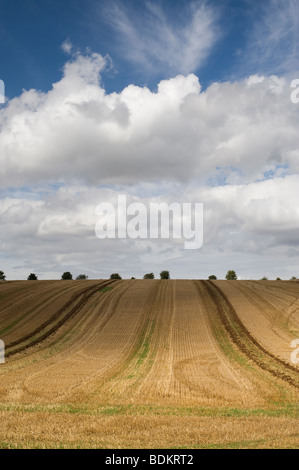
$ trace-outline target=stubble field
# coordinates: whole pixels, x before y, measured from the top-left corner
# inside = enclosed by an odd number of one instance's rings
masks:
[[[291,341],[299,337],[299,283],[291,281],[212,281],[190,280],[89,280],[85,281],[13,281],[0,283],[0,337],[5,343],[5,363],[0,365],[0,448],[190,448],[297,448],[299,443],[298,419],[299,365],[291,361]]]

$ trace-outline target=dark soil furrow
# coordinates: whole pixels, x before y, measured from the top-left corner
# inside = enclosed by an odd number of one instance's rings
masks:
[[[210,296],[217,307],[219,316],[231,340],[238,348],[242,352],[250,359],[254,361],[258,366],[275,376],[287,382],[299,390],[299,378],[298,369],[265,349],[251,334],[244,325],[240,319],[236,311],[222,290],[214,283],[210,281],[202,281]]]
[[[41,342],[50,336],[68,320],[79,312],[89,299],[103,288],[117,281],[113,280],[99,282],[96,286],[90,287],[73,295],[71,299],[67,302],[45,322],[29,334],[25,336],[20,340],[12,342],[6,345],[6,357],[10,357],[20,352]],[[35,337],[37,334],[38,336],[27,344],[21,344]],[[43,331],[53,323],[55,324],[46,331]],[[65,315],[63,314],[68,310],[69,310]],[[43,333],[40,336],[39,333]],[[14,347],[19,345],[19,347]]]

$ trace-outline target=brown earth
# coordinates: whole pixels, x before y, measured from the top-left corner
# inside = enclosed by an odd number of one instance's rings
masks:
[[[221,281],[155,280],[89,281],[11,281],[0,284],[0,337],[5,343],[5,364],[0,364],[0,447],[104,447],[108,448],[217,447],[297,447],[299,442],[298,426],[299,366],[291,361],[291,341],[299,337],[299,283],[288,281]]]

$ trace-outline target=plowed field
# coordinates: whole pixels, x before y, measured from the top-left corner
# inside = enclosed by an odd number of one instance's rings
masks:
[[[5,342],[5,363],[0,364],[0,448],[54,448],[59,447],[108,448],[297,448],[299,444],[298,418],[299,366],[291,360],[291,342],[299,337],[299,283],[294,281],[125,280],[118,281],[13,281],[0,283],[0,338]]]

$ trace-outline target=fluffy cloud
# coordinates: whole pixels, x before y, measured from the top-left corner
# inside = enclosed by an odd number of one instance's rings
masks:
[[[295,273],[294,268],[299,251],[298,241],[299,213],[297,205],[289,202],[299,200],[299,177],[294,175],[250,184],[207,187],[168,185],[166,191],[161,193],[161,186],[151,187],[150,194],[141,195],[139,186],[127,188],[101,188],[81,186],[65,186],[45,195],[37,194],[33,197],[8,197],[0,200],[0,217],[2,229],[0,251],[4,253],[16,277],[24,277],[34,270],[40,277],[49,278],[51,272],[55,278],[66,269],[78,274],[83,271],[91,277],[107,277],[113,271],[121,272],[124,277],[142,276],[147,269],[153,271],[169,266],[180,277],[205,277],[209,274],[211,257],[218,260],[218,271],[224,276],[234,255],[238,269],[244,268],[245,261],[260,257],[252,271],[247,269],[245,275],[256,277],[257,273],[272,276],[278,275],[288,277]],[[117,210],[118,195],[127,195],[128,206],[131,202],[141,202],[149,210],[151,202],[204,203],[204,243],[202,248],[197,250],[184,250],[184,239],[173,239],[171,230],[169,239],[151,239],[149,235],[144,239],[98,239],[94,230],[99,217],[95,211],[97,205],[107,201]],[[276,255],[285,260],[285,265],[275,266]],[[268,272],[264,271],[268,261]]]
[[[284,274],[289,277],[299,253],[298,241],[299,215],[297,206],[299,182],[298,171],[298,128],[299,108],[290,101],[291,86],[284,77],[252,75],[243,81],[216,83],[204,90],[195,74],[177,76],[159,83],[156,92],[132,85],[117,93],[106,94],[100,76],[110,60],[91,52],[86,55],[77,54],[65,64],[63,76],[47,93],[29,89],[9,102],[0,112],[0,156],[2,197],[0,201],[1,240],[0,249],[10,270],[2,266],[8,277],[24,277],[34,270],[44,278],[55,277],[65,270],[84,272],[92,277],[105,277],[115,271],[129,277],[143,275],[147,271],[170,268],[177,277],[205,277],[218,267],[224,276],[234,253],[247,268],[245,276],[256,275],[257,265],[260,275],[283,275],[281,266],[285,260]],[[99,240],[95,235],[96,214],[95,207],[102,202],[116,203],[118,194],[126,194],[130,200],[148,205],[152,202],[204,202],[204,245],[200,251],[184,250],[184,240]],[[275,256],[280,258],[279,267],[275,266]],[[249,264],[260,257],[253,269]],[[210,259],[218,259],[214,269]]]
[[[248,182],[263,178],[270,172],[274,173],[284,168],[290,173],[298,170],[298,129],[299,107],[290,102],[290,85],[283,77],[253,77],[239,82],[215,83],[203,91],[196,75],[180,76],[159,82],[157,92],[131,85],[119,93],[106,94],[100,80],[100,75],[108,61],[97,53],[84,56],[79,54],[65,65],[63,78],[47,93],[30,90],[15,98],[0,113],[0,161],[1,169],[0,182],[2,187],[19,187],[47,182],[72,183],[80,181],[90,184],[133,184],[139,181],[159,181],[171,179],[186,182],[196,179],[206,181],[210,178],[215,184],[224,183]]]

